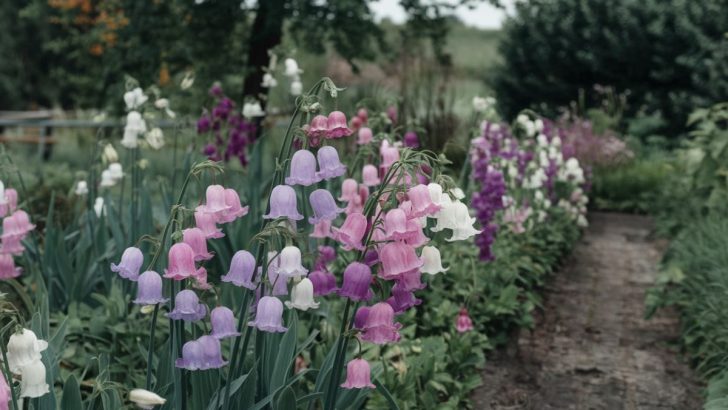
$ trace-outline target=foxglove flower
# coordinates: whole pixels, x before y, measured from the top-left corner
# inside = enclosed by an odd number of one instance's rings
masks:
[[[129,247],[123,252],[120,263],[118,265],[113,263],[110,266],[111,271],[118,273],[123,278],[133,281],[137,281],[141,267],[144,261],[144,258],[141,250],[135,247]]]
[[[22,268],[16,267],[14,261],[13,257],[9,254],[4,254],[0,249],[0,280],[6,280],[18,277],[22,274]]]
[[[211,311],[210,318],[212,330],[210,335],[217,339],[221,339],[239,336],[241,333],[236,330],[235,319],[232,310],[224,306],[218,306]]]
[[[365,216],[360,213],[350,213],[340,228],[335,228],[333,231],[333,235],[334,239],[341,243],[346,250],[356,249],[359,250],[363,249],[362,239],[363,239],[367,229],[367,221]]]
[[[283,304],[278,298],[270,296],[264,296],[259,300],[257,307],[255,320],[248,323],[249,326],[254,327],[261,331],[270,332],[286,332],[287,328],[282,325]]]
[[[359,358],[350,361],[347,365],[347,374],[346,381],[340,386],[343,388],[348,389],[377,388],[370,380],[370,368],[369,364],[366,360]]]
[[[134,389],[129,392],[129,400],[133,403],[139,408],[145,410],[152,410],[155,406],[162,405],[166,404],[166,399],[165,399],[153,392],[143,389]]]
[[[367,265],[357,262],[351,262],[346,268],[343,275],[343,280],[341,288],[338,292],[340,296],[348,298],[353,301],[368,301],[373,295],[370,287],[372,279],[371,269]]]
[[[285,181],[287,185],[297,185],[308,186],[316,183],[320,181],[320,178],[316,176],[316,169],[317,165],[315,155],[307,150],[298,150],[293,156],[291,160],[289,177],[287,177]]]
[[[473,324],[471,318],[469,317],[467,309],[463,307],[460,311],[457,318],[456,323],[456,330],[460,333],[464,333],[474,329]]]
[[[362,329],[361,339],[379,345],[399,341],[400,337],[399,330],[402,324],[394,323],[394,311],[391,305],[385,302],[379,302],[371,307],[368,313],[365,324]]]
[[[313,288],[314,296],[325,296],[339,290],[336,285],[336,277],[328,271],[322,270],[317,270],[309,273],[308,279],[312,282]]]
[[[317,153],[317,157],[319,165],[319,170],[316,175],[321,179],[326,180],[338,177],[344,174],[346,170],[346,165],[341,164],[337,150],[331,146],[326,146],[319,149]]]
[[[207,244],[207,240],[204,232],[200,229],[195,227],[196,228],[190,228],[183,230],[183,242],[191,247],[194,252],[194,260],[199,261],[210,260],[214,255],[208,251]]]
[[[362,168],[362,174],[363,184],[368,187],[374,187],[380,185],[381,181],[379,177],[378,170],[374,165],[368,164]]]
[[[137,282],[138,284],[137,297],[132,303],[143,305],[155,305],[161,303],[166,303],[169,299],[162,297],[163,285],[161,276],[156,271],[146,271],[139,276]]]
[[[314,225],[313,231],[310,235],[311,238],[322,239],[328,238],[332,237],[332,221],[324,219]]]
[[[309,271],[301,265],[301,252],[299,248],[294,246],[287,246],[280,252],[279,259],[279,264],[276,268],[271,267],[270,269],[275,271],[278,275],[281,275],[286,278],[305,276]]]
[[[313,216],[308,219],[310,224],[315,224],[323,220],[334,220],[340,213],[344,212],[344,209],[338,207],[331,193],[324,189],[317,189],[310,194],[309,199],[313,212]]]
[[[38,359],[24,366],[21,371],[21,390],[20,397],[37,398],[49,393],[49,386],[46,382],[46,368],[42,361]]]
[[[195,265],[195,252],[187,243],[175,243],[170,249],[168,253],[168,267],[165,271],[164,277],[175,280],[182,280],[187,278],[200,276],[204,274],[206,275],[206,270],[201,267],[198,270]]]
[[[312,282],[309,278],[304,278],[292,287],[291,292],[291,300],[284,303],[289,309],[294,308],[299,310],[306,311],[309,309],[315,309],[319,307],[319,303],[314,301],[314,287]]]
[[[412,291],[408,291],[403,287],[397,284],[392,288],[392,296],[385,301],[391,306],[396,314],[400,314],[413,307],[418,305],[422,303],[421,299],[417,299]]]
[[[10,371],[17,374],[21,373],[23,368],[34,362],[41,361],[41,352],[47,349],[48,344],[45,340],[41,340],[37,338],[34,332],[29,329],[23,329],[19,332],[15,333],[10,336],[7,346],[7,358]]]
[[[193,290],[186,289],[177,293],[175,297],[175,304],[174,308],[167,316],[175,320],[181,320],[190,322],[203,319],[207,313],[207,307],[204,303],[200,303],[198,296]]]
[[[379,258],[382,265],[379,272],[379,276],[383,279],[388,280],[400,278],[404,274],[410,272],[419,270],[422,265],[422,261],[417,256],[415,250],[412,246],[397,242],[391,242],[383,246],[379,252]]]
[[[206,213],[200,210],[196,210],[194,214],[195,222],[196,227],[200,229],[205,235],[206,239],[213,239],[220,238],[226,236],[222,233],[222,229],[217,227],[216,221],[216,217],[212,214]]]
[[[442,266],[440,251],[436,247],[432,246],[426,246],[422,248],[421,259],[423,263],[421,270],[422,272],[427,274],[434,275],[441,272],[445,272],[450,269]]]
[[[252,290],[257,287],[257,280],[253,280],[256,273],[256,261],[254,256],[249,252],[245,250],[240,250],[234,254],[230,264],[230,268],[227,275],[221,277],[221,281],[231,283],[236,286],[241,286]]]
[[[270,210],[268,214],[263,216],[264,219],[275,219],[281,217],[285,217],[292,220],[299,220],[304,217],[298,212],[296,194],[293,188],[287,185],[278,185],[272,189],[270,200]]]
[[[371,143],[373,140],[373,133],[371,129],[367,127],[361,127],[358,132],[357,144],[361,145],[365,145]]]
[[[236,190],[228,188],[224,191],[225,203],[230,208],[226,211],[219,217],[217,222],[222,223],[229,223],[234,221],[238,218],[247,215],[249,208],[248,206],[242,207],[240,199],[238,194]]]
[[[335,139],[351,135],[352,131],[348,127],[346,117],[344,113],[340,111],[332,111],[328,116],[328,127],[326,137],[330,139]]]

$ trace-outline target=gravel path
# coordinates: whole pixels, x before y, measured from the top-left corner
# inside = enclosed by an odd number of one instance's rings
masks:
[[[484,385],[473,394],[475,409],[536,409],[540,410],[589,409],[673,409],[688,410],[701,408],[700,388],[690,368],[675,352],[674,346],[679,333],[677,319],[673,312],[663,311],[649,321],[643,319],[645,292],[654,282],[661,251],[659,244],[649,238],[650,220],[642,216],[596,213],[590,216],[591,225],[562,271],[554,276],[545,292],[544,310],[538,315],[534,331],[524,330],[507,349],[491,353],[484,375]]]

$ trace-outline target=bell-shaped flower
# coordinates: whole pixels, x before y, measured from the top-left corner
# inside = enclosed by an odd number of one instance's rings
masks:
[[[308,278],[311,282],[313,286],[313,292],[314,296],[325,296],[339,290],[336,285],[336,277],[328,271],[322,270],[316,270],[309,274]]]
[[[232,206],[227,205],[225,199],[225,188],[220,185],[209,185],[206,190],[206,203],[197,207],[196,211],[212,215],[215,217],[216,223]]]
[[[307,135],[313,138],[318,139],[325,136],[328,130],[328,118],[323,115],[316,115],[311,121],[307,130]]]
[[[174,309],[166,315],[172,319],[191,322],[203,319],[207,313],[207,307],[204,303],[200,303],[199,299],[196,293],[188,288],[177,293],[175,297],[175,301]]]
[[[311,280],[307,278],[304,278],[291,288],[291,296],[290,301],[285,302],[286,307],[290,309],[294,308],[299,310],[306,311],[309,309],[316,309],[319,307],[319,303],[314,301],[314,286]]]
[[[165,143],[164,134],[161,128],[155,127],[145,134],[145,139],[151,148],[158,150],[164,147]]]
[[[243,207],[240,200],[239,196],[236,190],[228,188],[224,191],[225,203],[230,208],[217,218],[217,223],[229,223],[234,221],[238,218],[247,215],[249,208],[248,206]]]
[[[400,159],[400,154],[399,150],[396,146],[384,145],[381,147],[380,152],[382,159],[380,164],[380,168],[385,172],[396,162]]]
[[[341,195],[338,199],[341,201],[349,202],[352,201],[357,201],[360,199],[358,189],[358,184],[356,180],[351,178],[348,178],[342,181]]]
[[[450,268],[443,268],[441,260],[441,255],[439,249],[433,246],[426,246],[422,248],[421,256],[420,258],[423,264],[421,271],[424,273],[432,275],[443,272],[446,272]]]
[[[107,169],[103,171],[102,170],[101,177],[100,186],[103,187],[111,187],[115,186],[118,181],[113,177],[111,171]]]
[[[452,229],[453,232],[452,237],[447,239],[449,241],[453,241],[466,240],[473,236],[482,232],[482,231],[474,228],[473,225],[476,221],[476,219],[470,216],[468,208],[464,203],[457,201],[452,205],[453,218],[455,222],[455,226]]]
[[[132,303],[143,305],[155,305],[161,303],[166,303],[169,299],[162,297],[163,285],[161,276],[156,271],[145,271],[139,276],[137,282],[138,284],[137,297]]]
[[[182,357],[175,360],[175,367],[193,371],[203,369],[204,365],[204,356],[202,344],[197,340],[192,340],[185,343],[182,348]]]
[[[363,306],[358,308],[355,314],[354,319],[353,327],[360,330],[364,328],[369,312],[371,308],[368,306]]]
[[[3,238],[0,242],[0,254],[9,255],[15,255],[17,256],[22,255],[25,249],[21,242],[23,236],[17,235],[11,235]]]
[[[249,102],[245,102],[243,106],[242,114],[245,118],[250,119],[257,117],[262,117],[266,114],[263,110],[260,102],[256,101]]]
[[[299,78],[297,78],[292,81],[291,81],[289,90],[291,95],[295,97],[300,96],[303,92],[303,85]]]
[[[123,252],[120,263],[118,264],[111,263],[110,267],[111,271],[118,273],[123,278],[133,281],[137,281],[141,267],[144,261],[144,257],[141,250],[135,247],[129,247]]]
[[[4,216],[17,210],[18,194],[16,190],[12,188],[9,188],[4,191],[4,201],[0,201],[0,217],[4,217]]]
[[[300,69],[297,63],[294,59],[290,58],[286,58],[284,61],[285,70],[284,73],[287,77],[291,77],[295,78],[304,72]]]
[[[364,257],[364,263],[368,266],[373,266],[380,262],[379,257],[377,250],[373,249],[368,249],[365,254]]]
[[[362,329],[361,339],[379,345],[399,341],[400,337],[399,331],[401,324],[394,322],[394,311],[391,305],[385,302],[379,302],[371,307],[368,313],[365,324]]]
[[[46,368],[42,361],[38,359],[24,366],[21,371],[21,388],[20,397],[37,398],[49,393],[49,386],[46,380]]]
[[[271,295],[276,296],[281,296],[288,295],[287,283],[289,278],[282,275],[279,276],[277,269],[280,267],[281,260],[280,255],[276,252],[268,252],[268,267],[267,276],[269,284],[272,288]]]
[[[388,239],[393,240],[402,240],[408,235],[407,224],[407,217],[404,211],[398,207],[387,212],[384,219],[384,228]]]
[[[260,299],[257,306],[255,320],[249,322],[248,325],[256,328],[261,331],[270,332],[286,332],[287,328],[283,326],[283,321],[282,317],[284,308],[282,303],[278,298],[270,296],[265,296]]]
[[[400,314],[413,307],[419,305],[422,301],[416,298],[413,292],[405,289],[397,283],[392,289],[392,296],[385,301],[393,308],[395,314]]]
[[[332,237],[332,221],[324,219],[314,225],[314,229],[310,235],[311,238],[322,239],[328,238]]]
[[[315,269],[327,270],[327,263],[332,262],[336,259],[336,250],[331,246],[318,246],[318,255],[314,264]]]
[[[82,180],[77,182],[76,186],[74,191],[75,195],[82,196],[88,194],[89,190],[88,187],[88,183],[84,180]]]
[[[0,280],[6,280],[18,277],[22,274],[22,268],[16,267],[12,255],[8,254],[0,253]]]
[[[309,223],[315,224],[323,220],[334,220],[338,215],[344,211],[344,209],[338,207],[332,195],[328,190],[322,189],[317,189],[310,194],[309,199],[313,212],[313,216],[309,217]]]
[[[405,244],[409,245],[413,247],[417,248],[429,242],[430,239],[424,234],[423,229],[423,225],[416,219],[409,219],[407,222],[407,236],[403,238]]]
[[[116,162],[109,164],[108,169],[112,178],[116,181],[120,181],[123,177],[124,176],[123,169],[121,164],[117,162]]]
[[[47,349],[48,343],[44,340],[38,339],[33,331],[29,329],[23,329],[18,332],[11,335],[7,345],[7,360],[10,371],[19,375],[23,368],[32,363],[41,360],[41,352]]]
[[[31,224],[28,214],[22,210],[17,210],[11,215],[3,219],[3,231],[2,238],[10,236],[17,236],[23,238],[31,231],[35,228],[35,225]]]
[[[368,301],[373,295],[370,286],[372,282],[372,276],[370,267],[362,263],[356,262],[351,262],[346,268],[343,275],[343,280],[341,288],[338,292],[340,296],[348,298],[353,301]]]
[[[319,170],[316,175],[323,180],[326,180],[338,177],[344,174],[346,170],[346,166],[341,163],[339,157],[337,150],[331,146],[323,146],[317,153],[317,157],[319,165]]]
[[[99,219],[106,210],[105,204],[104,202],[104,198],[100,197],[96,197],[95,200],[93,208],[96,215]]]
[[[452,201],[448,195],[443,195],[440,202],[441,210],[435,215],[436,221],[436,226],[431,228],[431,231],[438,232],[446,229],[450,229],[454,230],[458,225],[458,221],[456,219],[456,203]],[[467,220],[470,220],[469,216]]]
[[[352,132],[359,130],[363,124],[363,121],[358,116],[354,116],[350,121],[350,128]]]
[[[133,110],[138,108],[146,102],[148,98],[140,87],[135,88],[126,92],[123,96],[124,101],[128,110]]]
[[[347,374],[345,382],[341,386],[342,388],[349,389],[358,389],[369,388],[373,389],[377,387],[371,382],[370,375],[370,365],[366,360],[359,358],[350,361],[347,365]]]
[[[121,145],[129,149],[134,149],[138,147],[138,140],[139,136],[147,132],[147,128],[146,123],[140,113],[136,111],[130,111],[127,115],[127,117],[122,139],[121,141]]]
[[[343,112],[339,111],[332,111],[328,116],[328,127],[327,131],[326,138],[335,139],[351,135],[352,131],[348,128],[346,116]]]
[[[280,252],[279,259],[279,266],[268,268],[272,270],[274,269],[276,273],[286,278],[305,276],[309,270],[302,266],[301,259],[301,252],[299,248],[294,246],[287,246]]]
[[[212,327],[211,336],[217,339],[221,339],[239,336],[241,333],[237,331],[233,311],[225,306],[218,306],[211,311],[210,317],[211,327]]]
[[[170,249],[168,253],[168,267],[165,271],[164,277],[175,280],[181,280],[201,275],[207,271],[203,268],[197,269],[195,265],[195,252],[187,243],[175,243]]]
[[[286,185],[297,185],[308,186],[316,183],[320,181],[320,179],[316,174],[317,163],[314,154],[307,150],[297,150],[291,159],[289,176],[285,180]]]
[[[263,216],[264,219],[275,219],[281,217],[285,217],[292,220],[299,220],[304,217],[298,212],[297,205],[297,200],[295,190],[291,187],[287,185],[278,185],[272,189],[270,199],[270,208],[269,213]]]
[[[409,131],[404,134],[403,140],[404,146],[409,148],[416,149],[420,147],[420,143],[418,135],[413,131]]]
[[[276,87],[278,83],[277,81],[271,73],[265,73],[262,80],[261,85],[264,88],[272,88]]]
[[[367,228],[367,219],[362,213],[350,213],[340,228],[334,228],[333,233],[334,239],[341,243],[346,250],[356,249],[359,250],[363,249],[362,239],[364,238]]]
[[[254,256],[249,252],[245,250],[240,250],[234,254],[230,264],[230,268],[227,274],[221,277],[221,281],[231,283],[236,286],[241,286],[252,290],[257,287],[257,278],[255,281],[254,279],[256,272],[256,261]]]
[[[367,127],[361,127],[358,132],[357,137],[357,144],[362,145],[368,144],[372,142],[373,140],[373,133],[371,129]]]
[[[362,176],[363,184],[368,187],[374,187],[380,185],[381,181],[379,177],[379,170],[374,165],[368,164],[363,166],[362,172]]]
[[[404,290],[409,291],[414,291],[422,289],[427,285],[421,282],[422,273],[420,270],[415,269],[407,272],[402,273],[397,279],[397,286]]]
[[[134,403],[138,408],[145,410],[152,410],[154,407],[163,405],[166,403],[166,399],[153,392],[143,389],[134,389],[129,392],[128,398],[130,402]]]
[[[471,318],[469,317],[467,309],[463,307],[460,311],[456,320],[456,330],[460,333],[464,333],[474,329],[473,324]]]
[[[364,210],[364,205],[368,199],[369,193],[369,189],[363,185],[358,185],[357,196],[352,200],[348,202],[344,212],[347,214],[354,213],[362,213]]]
[[[417,256],[414,247],[403,243],[395,242],[391,242],[384,245],[379,251],[379,258],[381,262],[381,267],[378,275],[385,280],[397,279],[407,272],[416,271],[422,266],[422,262]]]
[[[207,276],[208,276],[206,270],[204,270],[199,274],[194,276],[193,279],[196,281],[192,284],[193,288],[203,290],[208,290],[212,288],[212,285],[208,283]]]
[[[197,339],[200,344],[202,351],[202,366],[201,370],[214,369],[220,368],[226,365],[227,363],[222,356],[221,344],[218,338],[208,335],[204,335]]]
[[[441,206],[433,202],[431,198],[430,192],[428,187],[422,184],[420,184],[410,188],[407,192],[407,195],[412,205],[411,217],[434,216],[441,208]]]
[[[363,123],[367,123],[368,121],[368,110],[365,108],[363,107],[358,110],[356,115],[361,119]]]
[[[190,246],[194,252],[194,261],[210,260],[214,255],[208,251],[206,235],[201,229],[194,227],[196,228],[190,228],[183,230],[183,242]]]
[[[217,227],[217,218],[212,214],[207,213],[200,210],[196,210],[194,214],[195,222],[196,227],[200,229],[205,235],[206,239],[213,239],[220,238],[226,236],[222,233],[222,229]]]

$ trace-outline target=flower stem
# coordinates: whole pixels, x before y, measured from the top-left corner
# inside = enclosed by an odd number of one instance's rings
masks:
[[[151,391],[152,377],[152,366],[154,347],[154,342],[155,332],[158,314],[159,308],[159,304],[156,304],[152,315],[152,319],[150,327],[150,336],[148,348],[147,367],[146,382],[145,386],[146,390]]]

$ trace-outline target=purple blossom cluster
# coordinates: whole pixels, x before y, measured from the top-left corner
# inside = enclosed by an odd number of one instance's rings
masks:
[[[246,149],[254,140],[257,128],[256,124],[245,119],[235,108],[235,102],[224,95],[222,88],[217,83],[210,88],[209,95],[215,99],[216,104],[211,111],[205,110],[197,122],[197,134],[202,135],[211,135],[212,139],[203,148],[202,152],[210,159],[216,161],[228,161],[233,157],[237,157],[241,164],[246,167],[248,160],[246,154]]]

